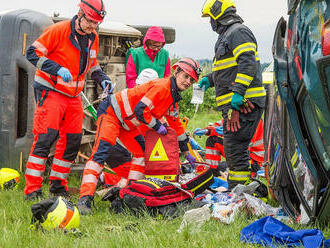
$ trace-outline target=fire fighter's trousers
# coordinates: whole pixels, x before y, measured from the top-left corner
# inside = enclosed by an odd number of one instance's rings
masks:
[[[211,167],[216,169],[219,165],[220,167],[221,160],[221,156],[224,157],[225,157],[223,147],[223,137],[215,136],[211,136],[206,139],[205,155],[205,162],[211,166]]]
[[[232,132],[227,130],[226,126],[228,120],[227,111],[223,111],[224,123],[224,150],[226,158],[227,165],[229,168],[229,174],[228,179],[229,189],[231,189],[238,184],[243,184],[250,179],[251,175],[250,166],[249,145],[253,137],[257,127],[263,111],[264,110],[256,106],[254,110],[251,113],[245,114],[240,113],[240,124],[241,128],[236,132]]]
[[[87,162],[84,169],[80,194],[80,197],[87,196],[93,196],[95,192],[99,176],[104,167],[104,162],[107,161],[108,165],[113,168],[117,167],[118,163],[114,164],[109,160],[109,154],[113,153],[113,150],[118,148],[119,146],[127,149],[133,156],[129,166],[128,179],[139,179],[144,178],[144,169],[145,165],[144,160],[144,154],[145,142],[143,137],[137,128],[128,131],[124,129],[111,107],[106,113],[100,115],[97,120],[97,131],[91,157]],[[123,187],[126,182],[122,182]]]
[[[42,188],[43,174],[45,170],[45,165],[52,145],[57,139],[56,148],[49,178],[51,182],[50,188],[50,192],[55,193],[65,192],[67,189],[67,178],[70,172],[71,166],[78,152],[80,146],[82,134],[82,125],[84,116],[81,97],[69,97],[57,92],[35,89],[36,106],[36,110],[34,114],[33,126],[34,140],[26,166],[25,178],[26,184],[24,193],[29,194]]]

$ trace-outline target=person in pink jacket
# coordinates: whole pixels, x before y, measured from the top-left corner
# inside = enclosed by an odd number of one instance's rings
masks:
[[[161,27],[153,26],[148,29],[144,38],[143,42],[143,46],[136,48],[131,48],[129,51],[128,58],[126,66],[126,78],[127,88],[132,88],[136,86],[136,80],[138,76],[144,69],[149,68],[153,69],[158,73],[158,77],[162,78],[170,76],[171,70],[169,55],[168,51],[163,48],[165,44],[165,40],[164,33]]]

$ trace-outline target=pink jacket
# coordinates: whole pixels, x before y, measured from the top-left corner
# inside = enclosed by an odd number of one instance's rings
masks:
[[[153,62],[155,58],[158,52],[159,51],[156,52],[146,47],[146,42],[147,40],[151,40],[159,42],[163,42],[163,45],[165,45],[165,39],[163,31],[161,27],[153,26],[148,29],[144,38],[143,42],[143,46],[146,52],[146,53]],[[137,72],[137,71],[134,60],[133,61],[132,55],[130,55],[127,62],[126,69],[126,78],[127,88],[132,88],[136,86]],[[171,70],[170,59],[169,58],[165,68],[164,69],[164,77],[166,77],[170,76],[171,72]]]

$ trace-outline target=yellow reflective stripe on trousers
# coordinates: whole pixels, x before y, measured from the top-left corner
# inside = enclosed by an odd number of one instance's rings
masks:
[[[293,167],[294,167],[297,161],[298,157],[297,151],[296,150],[290,161],[292,166]]]
[[[235,59],[237,59],[239,55],[243,53],[248,51],[252,51],[256,54],[257,50],[256,52],[256,44],[254,43],[244,43],[236,47],[233,51],[233,56],[234,54]]]
[[[250,76],[245,74],[239,73],[238,72],[235,80],[236,83],[244,84],[242,85],[249,86],[253,79],[254,78]]]
[[[250,171],[231,171],[230,169],[228,179],[234,181],[246,181],[246,180],[250,179],[251,173]]]
[[[212,71],[216,71],[226,69],[232,67],[237,66],[237,63],[235,58],[233,57],[229,58],[227,58],[222,60],[218,60],[218,61],[215,59],[212,66]]]
[[[245,99],[259,97],[266,96],[266,92],[264,88],[265,87],[255,87],[253,88],[248,88],[244,96]],[[231,99],[234,93],[232,92],[230,93],[216,97],[217,106],[221,106],[227,104],[231,102]]]

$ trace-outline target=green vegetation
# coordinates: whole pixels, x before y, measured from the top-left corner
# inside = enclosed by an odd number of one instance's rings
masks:
[[[170,220],[155,219],[147,215],[143,217],[138,218],[127,213],[118,215],[108,212],[109,203],[101,201],[100,197],[96,197],[95,202],[94,215],[90,216],[81,216],[81,224],[79,229],[81,235],[70,233],[65,234],[60,230],[52,231],[30,230],[29,227],[32,214],[30,208],[33,203],[24,201],[23,196],[23,192],[24,182],[21,182],[18,189],[13,191],[0,191],[0,248],[19,247],[40,247],[44,248],[63,247],[102,247],[106,248],[113,247],[158,247],[225,247],[260,247],[242,244],[239,240],[239,233],[241,229],[259,218],[248,214],[246,212],[240,213],[236,220],[229,225],[223,224],[218,221],[213,219],[205,223],[201,228],[197,229],[192,226],[188,226],[181,234],[176,231],[180,226],[182,217]],[[198,112],[190,121],[188,125],[188,130],[192,131],[195,127],[204,127],[210,122],[219,118],[218,112],[211,111],[206,114],[199,110]],[[77,174],[73,174],[69,179],[70,186],[79,187],[81,178]],[[309,226],[289,225],[295,229],[314,228]],[[323,232],[326,238],[330,236],[330,229],[326,228]],[[206,139],[195,138],[203,146]],[[46,185],[43,192],[48,193],[48,188]],[[78,198],[77,194],[72,200],[76,202]]]
[[[21,189],[17,191],[12,191],[0,192],[0,227],[0,247],[41,247],[45,248],[62,247],[228,247],[233,244],[239,247],[252,247],[239,242],[239,233],[241,229],[256,218],[249,218],[245,215],[240,215],[238,219],[233,224],[229,225],[222,224],[215,220],[211,220],[206,223],[196,232],[192,232],[189,227],[180,234],[176,232],[180,225],[182,218],[178,218],[173,220],[160,220],[154,219],[149,216],[138,218],[128,214],[116,215],[108,212],[108,203],[96,199],[96,213],[92,216],[82,216],[80,229],[81,235],[69,233],[65,234],[61,231],[52,231],[30,230],[29,227],[31,216],[30,206],[33,204],[23,200],[23,193]]]
[[[204,110],[199,109],[196,114],[191,117],[188,123],[187,131],[192,135],[194,130],[197,128],[204,128],[209,125],[208,124],[212,122],[213,123],[221,119],[221,114],[218,112],[214,110]],[[204,135],[201,137],[195,136],[194,139],[198,142],[201,147],[205,148],[205,143],[208,136]],[[182,117],[185,116],[181,114]]]
[[[169,220],[156,219],[146,215],[139,218],[126,213],[118,215],[109,212],[108,208],[109,202],[102,202],[99,197],[96,197],[94,210],[95,214],[90,216],[82,216],[79,230],[82,234],[74,233],[64,233],[59,230],[50,231],[34,230],[29,229],[30,222],[32,214],[30,208],[33,203],[24,201],[23,198],[23,184],[21,184],[18,190],[10,191],[0,191],[0,248],[15,247],[40,247],[44,248],[65,247],[84,247],[88,248],[95,247],[135,247],[202,247],[221,247],[225,248],[233,246],[240,247],[258,247],[260,246],[245,245],[239,241],[239,233],[241,229],[259,218],[241,212],[234,222],[229,225],[223,224],[216,220],[212,219],[207,222],[199,229],[192,225],[187,227],[181,234],[177,232],[183,217]],[[71,186],[73,182],[78,187],[79,181],[76,176],[69,179]],[[296,229],[311,228],[294,225],[289,225]],[[328,228],[324,233],[325,236],[330,234],[330,230]],[[77,197],[72,201],[76,202]]]

